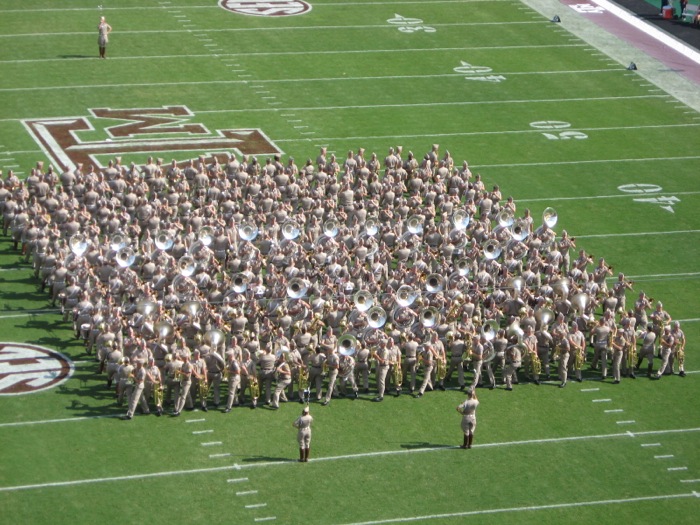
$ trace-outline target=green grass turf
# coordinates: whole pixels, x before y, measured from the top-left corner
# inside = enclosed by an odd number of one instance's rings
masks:
[[[258,127],[299,163],[326,145],[340,157],[361,146],[382,155],[397,143],[421,156],[436,141],[470,166],[538,217],[546,206],[556,206],[561,219],[557,227],[579,237],[579,245],[630,275],[677,319],[697,318],[698,225],[697,160],[686,139],[697,131],[698,115],[566,33],[515,2],[324,3],[305,16],[269,19],[239,16],[219,9],[213,0],[173,1],[192,22],[191,32],[157,1],[102,2],[114,30],[106,61],[95,60],[97,9],[93,2],[5,1],[0,10],[0,168],[17,163],[23,172],[44,156],[18,119],[89,115],[88,109],[187,105],[210,130]],[[334,400],[329,407],[312,406],[315,422],[311,464],[298,466],[292,421],[300,411],[297,403],[285,404],[278,412],[243,409],[205,415],[211,434],[197,435],[199,411],[179,418],[137,417],[129,423],[110,418],[18,425],[6,424],[121,414],[90,359],[57,313],[39,313],[50,305],[6,238],[0,242],[0,332],[4,341],[30,342],[57,349],[78,361],[73,377],[62,386],[29,396],[0,397],[0,488],[238,465],[239,469],[0,492],[0,508],[17,523],[173,522],[180,521],[251,523],[257,517],[276,516],[279,523],[333,524],[689,493],[694,487],[679,480],[700,478],[698,431],[517,444],[511,442],[699,428],[697,375],[603,385],[594,379],[559,390],[551,384],[482,392],[475,450],[446,449],[461,442],[456,406],[464,396],[456,391],[429,393],[419,401],[406,396],[381,402]],[[696,497],[418,519],[419,523],[621,523],[694,522],[699,508]],[[633,183],[657,184],[663,196],[679,198],[670,212],[617,189]],[[546,120],[567,122],[588,139],[551,140],[530,124]],[[396,14],[422,19],[437,32],[405,34],[385,22]],[[502,82],[468,80],[453,70],[464,63],[491,68]],[[694,348],[700,334],[697,322],[686,322],[689,370],[698,369]],[[694,231],[664,235],[596,237],[605,234]],[[195,34],[204,35],[224,51],[212,53]],[[143,163],[146,152],[123,156],[125,162]],[[85,140],[103,140],[103,129],[82,135]],[[277,97],[275,106],[261,96],[263,90]],[[297,129],[288,120],[299,119],[309,128]],[[667,471],[673,466],[688,466],[688,471]],[[225,458],[208,458],[218,452],[232,454]],[[385,452],[392,454],[330,458]],[[640,447],[658,441],[660,448]],[[226,483],[246,476],[248,482]]]

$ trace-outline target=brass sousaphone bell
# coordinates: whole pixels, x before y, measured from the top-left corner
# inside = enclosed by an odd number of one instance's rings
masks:
[[[364,312],[369,310],[373,307],[374,303],[374,299],[371,293],[365,290],[360,290],[354,294],[353,298],[355,306],[360,312]]]
[[[356,337],[354,335],[346,333],[339,338],[337,344],[338,348],[338,352],[342,355],[349,356],[353,356],[357,351],[358,342]]]

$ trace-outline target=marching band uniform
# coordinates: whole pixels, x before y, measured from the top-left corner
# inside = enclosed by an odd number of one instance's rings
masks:
[[[226,369],[228,376],[228,381],[227,383],[228,391],[226,407],[224,411],[226,413],[230,412],[233,405],[238,405],[238,389],[241,382],[241,366],[238,361],[235,354],[232,353],[228,355],[228,360],[226,364]]]
[[[464,441],[460,448],[466,449],[472,447],[473,438],[476,426],[476,410],[479,404],[475,391],[471,390],[467,399],[456,408],[457,412],[462,415],[461,427],[464,434]]]
[[[311,430],[311,426],[313,422],[313,418],[310,414],[308,405],[302,410],[302,415],[293,422],[292,426],[298,429],[297,436],[297,440],[299,444],[300,456],[299,462],[308,462],[310,453]]]
[[[147,400],[143,395],[147,373],[141,361],[137,360],[135,369],[133,372],[133,384],[130,395],[126,419],[132,419],[135,412],[136,406],[140,403],[143,414],[148,414],[150,413]]]
[[[277,376],[277,384],[272,397],[271,408],[278,409],[281,395],[291,382],[291,376],[292,378],[291,370],[283,354],[280,355],[280,363],[276,368],[275,372]]]
[[[326,396],[323,405],[327,405],[330,403],[335,387],[339,369],[339,358],[335,351],[335,348],[329,349],[326,361],[328,373],[328,384]]]

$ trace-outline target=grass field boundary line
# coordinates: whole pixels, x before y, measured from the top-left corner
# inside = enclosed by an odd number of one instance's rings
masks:
[[[258,27],[218,28],[196,29],[203,33],[243,33],[258,32],[303,31],[313,31],[317,30],[324,31],[362,30],[367,29],[373,30],[386,29],[396,32],[396,26],[391,24],[359,24],[355,25],[330,25],[308,26],[294,26],[284,27],[278,26]],[[94,31],[77,31],[73,32],[33,33],[0,34],[0,39],[24,38],[32,36],[35,40],[39,37],[54,36],[86,36],[93,35]],[[119,31],[120,35],[149,35],[182,34],[189,35],[193,31],[189,29],[159,29],[157,30],[129,30]],[[431,27],[437,28],[460,27],[493,26],[502,26],[503,22],[499,20],[491,22],[464,22],[430,23]],[[520,25],[542,25],[550,23],[549,20],[520,20],[507,22],[509,26]]]
[[[689,493],[643,496],[632,498],[627,498],[561,503],[491,509],[487,509],[428,515],[394,518],[389,518],[381,520],[348,523],[343,525],[379,525],[393,523],[400,523],[429,520],[492,514],[560,509],[590,506],[609,505],[628,503],[635,503],[645,501],[655,501],[673,499],[696,497],[700,497],[700,493],[694,491]]]
[[[216,472],[286,465],[296,465],[297,461],[293,459],[285,459],[277,461],[257,462],[246,464],[237,464],[215,467],[167,471],[109,477],[72,480],[0,487],[0,492],[7,492],[79,485],[86,484],[132,480]],[[498,442],[475,445],[474,448],[491,448],[524,445],[537,445],[541,444],[606,439],[637,437],[645,435],[673,434],[678,433],[699,432],[700,428],[687,428],[637,432],[632,435],[627,432],[623,433],[558,437],[505,442]],[[445,445],[420,448],[401,449],[313,458],[309,462],[318,462],[359,459],[371,457],[401,455],[415,453],[433,452],[459,449],[458,446]]]
[[[158,82],[126,83],[60,85],[56,86],[29,86],[6,88],[0,88],[0,92],[57,91],[71,89],[96,89],[149,87],[205,85],[227,85],[238,84],[247,85],[252,81],[245,79],[224,80],[190,81]],[[317,77],[270,79],[256,79],[255,83],[266,84],[297,83],[309,83],[316,84],[322,82],[341,82],[413,80],[457,78],[463,77],[465,74],[453,73],[438,73],[432,74],[360,76],[324,77]],[[619,73],[619,69],[611,68],[607,69],[573,70],[551,71],[539,71],[508,73],[503,74],[522,75],[571,74],[608,73],[612,72]],[[637,96],[633,98],[667,98],[671,96],[666,93]],[[475,103],[487,102],[491,103],[495,101],[479,101]],[[583,101],[589,98],[582,98]]]
[[[531,45],[474,46],[452,47],[420,48],[390,49],[365,49],[343,50],[317,50],[312,53],[316,55],[333,55],[383,53],[395,55],[399,53],[443,52],[504,50],[508,51],[520,49],[527,49],[572,48],[583,47],[587,44],[529,44]],[[304,56],[308,55],[309,51],[273,51],[269,52],[231,53],[216,53],[220,59],[237,58],[252,58],[266,56],[278,57],[299,55]],[[110,57],[110,61],[132,60],[169,59],[212,58],[212,54],[183,54],[181,55],[160,55],[116,56]],[[57,62],[66,63],[66,58],[56,57],[57,58],[22,59],[0,60],[0,64],[13,64],[47,62]],[[94,61],[94,57],[74,57],[69,61]],[[616,69],[610,69],[619,71],[620,67]]]
[[[640,236],[653,236],[658,235],[681,234],[691,234],[700,233],[700,230],[678,230],[676,231],[668,231],[646,232],[613,233],[609,234],[600,234],[576,235],[576,239],[605,238],[631,237]]]
[[[0,428],[11,427],[25,426],[43,424],[86,421],[90,420],[110,418],[119,418],[124,414],[110,414],[108,415],[83,416],[68,418],[41,420],[17,422],[0,423]]]
[[[565,197],[529,198],[531,199],[517,199],[517,203],[532,202],[566,201],[579,201],[604,199],[627,198],[639,198],[640,194],[620,193],[613,195],[601,195],[587,196]],[[686,192],[662,192],[654,193],[654,196],[677,196],[682,195],[686,196],[691,195],[696,195],[700,194],[700,191],[688,191]]]
[[[182,9],[191,10],[205,9],[209,10],[220,9],[218,4],[213,4],[189,6],[182,5],[172,6],[135,6],[113,7],[102,7],[105,13],[132,11],[154,10],[161,11],[176,6],[178,10]],[[361,7],[387,5],[411,5],[415,4],[424,5],[426,0],[402,0],[396,1],[356,2],[321,3],[317,2],[313,2],[314,8],[319,7],[356,6]],[[95,7],[89,8],[39,8],[22,10],[14,9],[6,9],[0,10],[0,14],[9,13],[30,13],[53,12],[95,12]],[[431,4],[454,4],[489,3],[489,4],[510,2],[510,0],[431,0]]]

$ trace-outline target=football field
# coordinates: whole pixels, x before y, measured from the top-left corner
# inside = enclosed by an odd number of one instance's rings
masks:
[[[557,232],[567,230],[578,246],[634,281],[627,305],[642,291],[662,304],[687,334],[686,376],[601,382],[599,372],[584,370],[584,381],[559,389],[556,381],[479,390],[478,426],[473,450],[458,449],[462,436],[455,407],[465,399],[453,380],[446,392],[429,392],[419,399],[406,395],[372,404],[370,395],[310,405],[315,420],[311,462],[299,465],[293,423],[302,405],[290,402],[276,410],[192,411],[178,418],[139,415],[127,422],[94,363],[39,283],[8,235],[0,237],[0,338],[3,348],[22,343],[60,352],[70,376],[53,387],[22,395],[11,394],[12,375],[0,364],[0,514],[14,523],[258,523],[325,525],[413,522],[437,524],[696,523],[700,507],[700,361],[695,351],[700,334],[700,169],[698,88],[670,92],[676,71],[628,70],[618,47],[608,51],[550,20],[555,13],[578,22],[580,15],[562,3],[548,14],[516,0],[349,0],[242,2],[227,0],[3,0],[0,4],[0,170],[26,178],[38,160],[60,172],[77,162],[102,166],[118,155],[124,165],[143,165],[149,155],[180,161],[234,151],[264,160],[277,153],[301,166],[324,146],[340,160],[362,147],[382,160],[393,146],[422,158],[435,143],[484,179],[487,190],[496,184],[538,223],[547,206],[558,212]],[[98,59],[97,26],[100,15],[113,27],[105,60]]]

